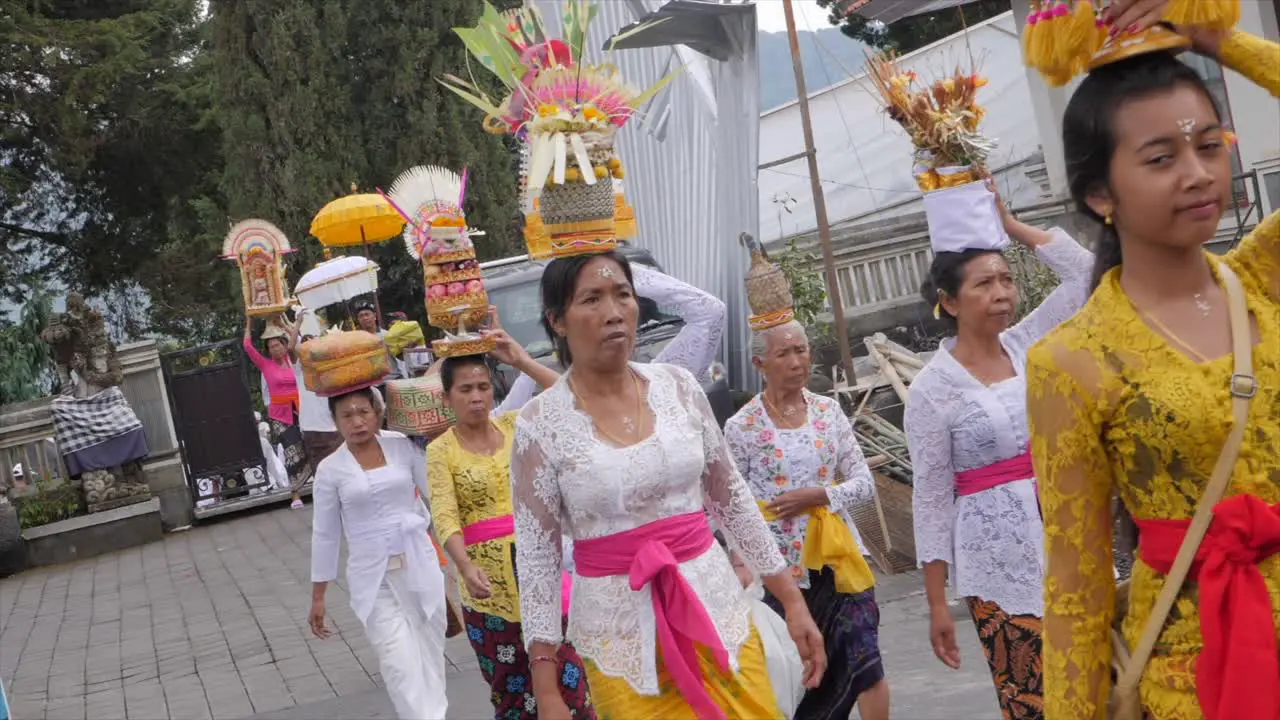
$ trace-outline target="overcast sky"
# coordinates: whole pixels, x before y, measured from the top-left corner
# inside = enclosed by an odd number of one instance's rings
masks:
[[[793,5],[798,31],[810,30],[814,31],[832,26],[827,21],[828,11],[818,6],[816,0],[794,0]],[[782,32],[786,30],[784,13],[782,0],[757,0],[756,4],[758,9],[758,26],[761,31],[772,32]]]

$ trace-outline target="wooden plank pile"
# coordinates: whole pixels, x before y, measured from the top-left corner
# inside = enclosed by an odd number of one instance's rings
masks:
[[[844,395],[855,408],[851,416],[856,436],[876,480],[876,493],[873,500],[852,509],[851,514],[872,557],[882,572],[891,574],[912,569],[916,566],[911,501],[912,470],[904,431],[881,414],[888,394],[889,405],[895,409],[906,404],[908,397],[907,388],[927,362],[931,354],[918,354],[890,340],[881,333],[863,339],[869,355],[859,359],[857,384],[850,386],[836,374],[833,392],[837,397]]]

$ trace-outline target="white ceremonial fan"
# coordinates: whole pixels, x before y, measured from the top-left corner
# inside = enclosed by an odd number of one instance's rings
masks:
[[[408,252],[416,260],[421,260],[421,248],[432,219],[444,216],[455,218],[464,218],[464,212],[461,206],[465,196],[467,182],[466,177],[446,168],[422,165],[413,167],[403,172],[393,183],[387,196],[390,201],[409,221],[404,228],[403,235]],[[482,231],[466,228],[465,235],[470,236],[483,235]]]
[[[306,308],[317,309],[330,305],[348,302],[358,296],[376,292],[378,285],[377,277],[378,265],[367,258],[356,256],[342,256],[320,263],[301,277],[295,287],[294,294]]]

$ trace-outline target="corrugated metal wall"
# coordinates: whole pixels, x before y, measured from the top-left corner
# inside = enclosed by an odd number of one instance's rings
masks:
[[[619,151],[627,173],[623,189],[635,209],[640,231],[636,243],[651,250],[668,273],[719,297],[730,307],[722,357],[735,387],[756,388],[759,383],[747,357],[747,311],[743,281],[749,261],[737,239],[740,232],[758,233],[758,192],[756,186],[759,122],[755,14],[746,13],[741,26],[730,30],[742,42],[738,59],[722,63],[685,49],[664,48],[615,51],[612,60],[635,85],[645,87],[689,61],[690,67],[650,104],[643,119],[633,121],[619,133]],[[631,0],[627,2],[601,2],[591,31],[590,44],[602,59],[604,44],[615,32],[662,6],[662,0]],[[540,0],[536,3],[551,32],[559,34],[561,2]],[[712,104],[697,77],[710,78],[716,104]]]

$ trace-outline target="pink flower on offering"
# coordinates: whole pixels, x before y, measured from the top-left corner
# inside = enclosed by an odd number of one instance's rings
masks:
[[[455,282],[448,285],[448,295],[453,296],[463,294],[465,291],[465,286],[460,282]]]
[[[479,280],[474,279],[467,282],[465,288],[467,293],[474,293],[482,291],[484,288],[483,283]]]
[[[436,299],[446,297],[448,293],[446,285],[440,284],[430,286],[428,293],[429,297]]]

